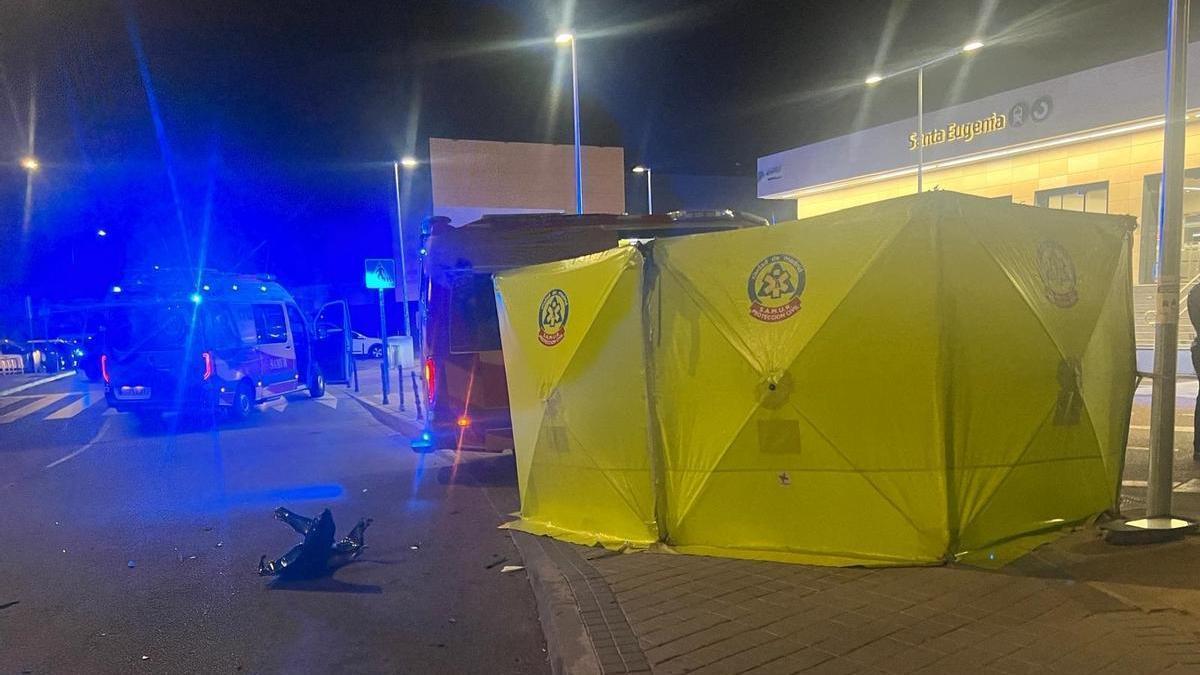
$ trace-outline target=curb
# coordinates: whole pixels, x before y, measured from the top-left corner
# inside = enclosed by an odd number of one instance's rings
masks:
[[[364,408],[380,423],[397,432],[408,437],[417,437],[421,432],[423,428],[414,421],[403,418],[386,408],[351,392],[345,392]]]
[[[536,602],[538,617],[543,629],[551,671],[556,675],[600,675],[603,671],[579,612],[576,599],[567,579],[543,548],[537,536],[517,531],[509,530],[513,541],[523,559]]]
[[[13,394],[44,384],[76,375],[77,370],[69,370],[42,378],[0,391],[0,396],[5,396]]]

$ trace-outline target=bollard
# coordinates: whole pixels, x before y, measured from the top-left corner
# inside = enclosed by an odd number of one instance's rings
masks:
[[[406,410],[405,405],[405,391],[403,385],[403,366],[398,364],[397,371],[397,384],[398,406],[399,411],[403,412]]]
[[[422,410],[422,402],[420,396],[417,375],[415,371],[410,373],[415,404],[416,418],[418,420],[423,420],[424,418]]]

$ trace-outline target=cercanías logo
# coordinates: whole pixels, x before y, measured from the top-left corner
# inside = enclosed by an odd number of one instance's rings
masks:
[[[1069,253],[1060,243],[1053,241],[1043,241],[1037,248],[1037,264],[1039,275],[1043,283],[1046,298],[1054,305],[1064,309],[1074,306],[1078,301],[1077,278],[1075,266]]]
[[[551,290],[544,296],[539,308],[539,326],[538,339],[543,345],[553,346],[562,341],[565,335],[565,325],[567,321],[569,312],[569,302],[566,294],[563,290],[555,288]]]
[[[805,287],[806,275],[803,265],[795,258],[786,254],[779,253],[768,256],[758,263],[750,275],[747,288],[750,301],[750,313],[752,317],[765,322],[775,322],[784,320],[792,316],[800,310],[801,304],[800,296]]]

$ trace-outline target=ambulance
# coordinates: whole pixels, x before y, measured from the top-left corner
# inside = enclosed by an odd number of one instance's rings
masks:
[[[248,417],[256,404],[296,392],[306,392],[315,399],[324,395],[327,380],[315,356],[322,335],[318,335],[291,295],[270,276],[160,270],[136,276],[112,288],[106,303],[102,328],[100,368],[109,407],[150,419],[167,412],[221,413],[236,420]]]
[[[412,443],[413,451],[428,452],[441,448],[498,451],[512,448],[512,427],[492,274],[501,270],[581,256],[615,247],[624,242],[767,225],[766,219],[743,212],[720,210],[681,212],[643,216],[603,214],[564,215],[552,214],[489,215],[456,228],[445,218],[432,217],[423,224],[420,269],[419,326],[427,413],[424,430]]]

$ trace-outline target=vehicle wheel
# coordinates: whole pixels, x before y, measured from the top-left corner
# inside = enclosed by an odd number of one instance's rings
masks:
[[[368,352],[369,358],[377,359],[382,358],[383,354],[383,348],[381,344],[377,344],[371,346]]]
[[[321,398],[325,393],[325,382],[323,374],[318,366],[314,364],[311,369],[308,386],[310,398]]]
[[[253,408],[254,401],[254,397],[252,389],[248,383],[243,382],[238,385],[229,414],[231,419],[237,421],[241,421],[248,418]]]

